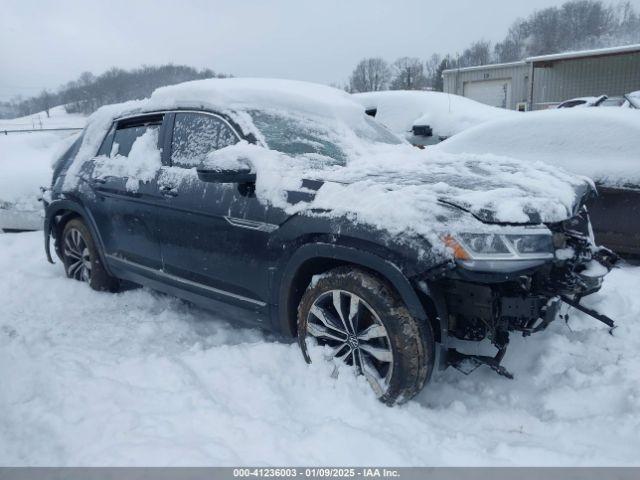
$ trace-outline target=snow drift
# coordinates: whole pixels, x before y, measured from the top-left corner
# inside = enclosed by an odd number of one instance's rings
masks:
[[[365,380],[342,369],[338,378],[331,378],[331,362],[303,363],[298,347],[255,330],[232,327],[233,318],[222,318],[173,298],[142,289],[114,294],[95,292],[86,284],[66,279],[61,264],[49,265],[44,258],[41,232],[0,236],[0,272],[0,300],[0,464],[16,466],[84,466],[321,465],[472,466],[608,466],[639,465],[640,423],[640,298],[637,294],[640,267],[626,267],[612,271],[601,291],[585,299],[585,303],[615,317],[619,326],[611,337],[605,326],[575,311],[567,325],[557,321],[535,339],[513,336],[504,364],[517,377],[511,382],[483,366],[470,377],[450,368],[441,374],[413,401],[391,409],[377,401]]]

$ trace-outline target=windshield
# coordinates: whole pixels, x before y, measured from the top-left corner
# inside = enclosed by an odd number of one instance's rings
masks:
[[[260,111],[251,111],[250,114],[255,125],[262,134],[269,148],[295,157],[303,155],[307,158],[323,164],[346,164],[347,154],[345,153],[354,139],[370,143],[401,144],[401,140],[369,117],[363,115],[362,122],[357,128],[353,128],[340,121],[333,122],[323,118],[313,118],[309,116],[282,114]]]

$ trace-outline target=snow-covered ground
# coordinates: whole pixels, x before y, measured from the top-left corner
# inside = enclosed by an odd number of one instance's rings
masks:
[[[59,105],[51,108],[48,117],[45,111],[13,119],[0,119],[0,131],[9,130],[17,130],[59,128],[83,128],[86,122],[86,116],[78,113],[71,114],[67,113],[63,105]]]
[[[526,339],[514,336],[504,364],[517,376],[512,382],[484,368],[469,376],[448,369],[415,400],[391,409],[375,400],[365,381],[343,372],[336,379],[330,378],[331,365],[320,362],[307,367],[296,346],[259,331],[234,327],[231,322],[172,298],[142,289],[115,294],[93,292],[87,285],[65,279],[61,265],[49,265],[44,258],[41,233],[0,234],[0,453],[0,465],[283,465],[287,464],[424,465],[639,465],[640,423],[640,267],[626,266],[609,274],[603,290],[587,302],[614,317],[619,325],[612,336],[596,321],[576,314],[567,325],[558,321],[545,332]]]

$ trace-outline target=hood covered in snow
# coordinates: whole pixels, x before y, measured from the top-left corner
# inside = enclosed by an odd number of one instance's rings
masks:
[[[431,239],[439,238],[442,232],[468,231],[488,229],[487,223],[523,224],[557,223],[573,216],[591,185],[584,177],[577,177],[540,162],[527,162],[489,155],[454,155],[418,149],[408,145],[372,145],[354,149],[345,165],[330,165],[323,167],[302,157],[294,157],[253,145],[242,143],[217,151],[209,160],[222,166],[230,158],[243,158],[249,160],[256,174],[256,195],[258,199],[283,209],[288,213],[345,217],[354,222],[370,225],[396,235],[417,235]]]
[[[328,175],[317,177],[325,182],[335,182],[345,189],[357,189],[382,188],[390,194],[406,192],[404,204],[394,202],[394,209],[414,209],[427,198],[440,205],[447,205],[469,213],[483,223],[508,224],[537,224],[561,221],[574,216],[587,194],[593,191],[591,183],[584,179],[563,175],[506,158],[464,155],[445,157],[426,156],[424,168],[407,169],[405,164],[398,169],[388,165],[381,170],[350,175],[343,172],[338,176],[335,171]],[[305,184],[309,188],[321,190],[323,183]]]

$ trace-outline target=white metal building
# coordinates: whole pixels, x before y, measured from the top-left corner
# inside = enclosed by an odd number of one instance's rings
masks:
[[[576,97],[607,95],[618,96],[640,89],[640,44],[620,47],[547,55],[528,58],[524,61],[447,70],[443,72],[444,91],[464,96],[492,106],[522,110],[550,108],[565,100]]]

